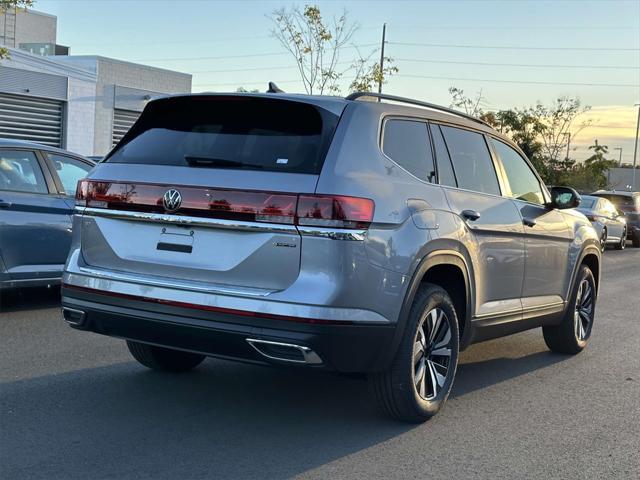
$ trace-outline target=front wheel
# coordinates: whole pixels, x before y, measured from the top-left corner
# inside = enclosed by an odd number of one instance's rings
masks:
[[[620,241],[615,247],[618,250],[624,250],[626,246],[627,232],[625,228],[622,233]]]
[[[132,356],[141,364],[151,369],[160,371],[171,372],[183,372],[191,370],[200,364],[205,359],[205,355],[196,354],[152,345],[126,340],[127,346]]]
[[[606,249],[607,235],[608,237],[606,228],[605,227],[602,231],[600,238],[600,246],[601,252],[604,252]]]
[[[577,354],[585,348],[591,336],[594,321],[597,296],[595,280],[591,271],[586,265],[581,265],[572,293],[570,301],[562,321],[559,325],[547,326],[543,327],[544,340],[550,350],[560,353]]]
[[[458,320],[454,306],[448,293],[440,287],[432,284],[426,284],[418,290],[408,318],[404,335],[390,369],[386,372],[370,374],[368,378],[371,390],[378,404],[385,413],[399,420],[411,422],[424,422],[436,414],[446,402],[452,387],[458,362],[459,342]]]

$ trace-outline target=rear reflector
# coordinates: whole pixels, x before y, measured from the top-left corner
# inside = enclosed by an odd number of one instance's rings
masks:
[[[338,228],[367,228],[373,220],[374,208],[373,200],[355,197],[232,190],[182,186],[176,187],[152,184],[81,180],[76,191],[76,205],[85,207],[102,208],[153,213],[167,213],[200,217],[259,222]],[[173,204],[168,208],[162,197],[171,189],[179,192],[179,201],[177,207]]]

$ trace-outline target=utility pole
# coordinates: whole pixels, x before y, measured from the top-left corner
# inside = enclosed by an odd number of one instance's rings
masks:
[[[567,144],[567,151],[566,158],[567,162],[569,160],[570,150],[571,133],[569,132],[568,132],[564,134],[568,137]]]
[[[638,150],[638,140],[640,129],[640,102],[634,105],[638,107],[638,116],[636,129],[635,144],[634,148],[633,171],[633,177],[632,175],[633,181],[632,190],[634,191],[638,190],[636,187],[636,166]]]
[[[622,165],[622,147],[617,147],[613,149],[616,150],[618,150],[620,152],[619,155],[619,167],[623,166]]]
[[[379,78],[378,87],[378,93],[382,93],[383,74],[384,68],[384,57],[385,47],[386,27],[386,23],[383,24],[382,37],[381,50],[380,63],[379,65],[380,69],[379,74],[380,74]]]

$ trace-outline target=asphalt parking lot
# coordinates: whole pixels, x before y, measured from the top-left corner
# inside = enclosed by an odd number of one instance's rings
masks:
[[[594,332],[589,348],[575,358],[549,353],[538,329],[471,347],[463,353],[452,396],[442,413],[422,426],[398,424],[379,415],[369,400],[365,381],[319,372],[280,370],[210,359],[193,373],[180,375],[160,374],[146,370],[131,359],[122,341],[72,330],[60,319],[57,291],[26,291],[4,298],[0,318],[0,477],[4,479],[40,478],[44,479],[287,478],[640,478],[640,248],[607,252]]]

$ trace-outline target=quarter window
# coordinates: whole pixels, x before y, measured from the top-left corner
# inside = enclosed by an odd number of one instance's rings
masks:
[[[0,190],[7,190],[34,193],[48,193],[47,186],[41,169],[34,152],[26,151],[0,151]]]
[[[382,148],[386,155],[416,177],[422,180],[432,181],[435,176],[433,157],[426,123],[422,122],[409,120],[392,119],[385,122]]]
[[[527,163],[514,149],[502,142],[492,139],[492,143],[504,167],[511,191],[511,196],[516,199],[536,204],[544,204],[544,198],[540,183],[530,167]]]
[[[441,128],[450,154],[459,187],[468,190],[496,195],[500,195],[500,190],[494,166],[484,136],[478,133],[453,127],[442,126]]]

